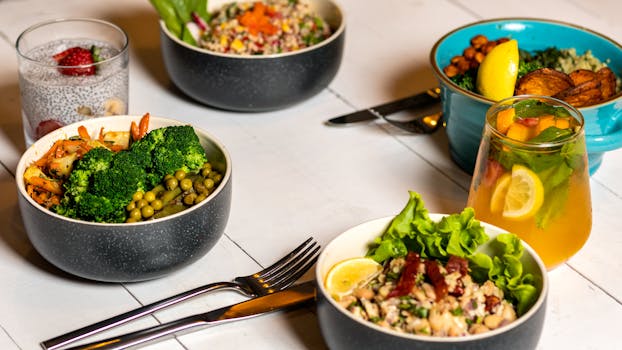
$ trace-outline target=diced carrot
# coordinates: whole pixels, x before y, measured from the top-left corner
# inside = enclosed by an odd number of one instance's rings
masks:
[[[530,128],[522,124],[518,123],[514,123],[509,126],[507,133],[507,136],[512,139],[520,141],[526,141],[531,138],[530,137],[531,135]]]
[[[511,124],[513,123],[515,114],[515,109],[513,108],[508,108],[510,109],[505,109],[498,112],[497,114],[496,127],[499,132],[503,134],[506,134]]]
[[[31,184],[36,187],[38,187],[52,193],[57,194],[62,194],[63,192],[60,183],[39,177],[32,177],[27,180],[29,184]]]
[[[558,118],[557,120],[556,118],[555,125],[556,127],[562,129],[566,129],[570,127],[570,123],[568,118]]]
[[[536,135],[540,134],[542,131],[552,126],[555,126],[556,123],[555,118],[553,115],[544,115],[539,118],[539,122],[536,127]]]

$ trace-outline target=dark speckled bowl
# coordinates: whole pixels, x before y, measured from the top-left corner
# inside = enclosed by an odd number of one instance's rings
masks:
[[[536,348],[542,331],[546,310],[546,302],[548,291],[548,278],[544,264],[532,248],[525,244],[524,254],[521,259],[524,270],[532,273],[536,278],[540,294],[533,306],[515,321],[499,328],[485,333],[460,337],[436,337],[399,333],[355,317],[332,298],[324,287],[324,280],[329,270],[335,263],[349,258],[365,256],[368,245],[385,231],[393,217],[387,217],[364,223],[350,229],[333,239],[325,248],[317,261],[316,278],[318,285],[318,317],[321,330],[326,342],[331,349],[356,350],[364,349],[368,350],[417,349],[429,350],[470,349],[498,349],[531,350]],[[507,231],[488,224],[482,223],[491,241],[499,234]],[[484,244],[479,251],[491,254],[491,246]],[[438,221],[444,215],[438,214],[429,214],[433,220]]]
[[[44,154],[56,140],[77,134],[77,126],[84,125],[94,135],[102,126],[107,130],[129,130],[130,121],[138,121],[140,116],[116,116],[97,118],[66,126],[51,133],[39,140],[25,152],[18,164],[16,172],[19,204],[27,235],[38,252],[52,264],[71,274],[88,279],[109,282],[132,282],[152,279],[164,276],[192,263],[206,254],[216,243],[223,234],[229,216],[231,200],[231,160],[223,145],[206,132],[195,128],[210,161],[224,176],[218,188],[205,200],[192,208],[161,219],[130,224],[112,224],[94,223],[71,219],[56,214],[37,204],[27,194],[22,177],[27,166]],[[179,124],[182,122],[151,116],[150,129]]]
[[[322,42],[308,48],[293,52],[280,54],[247,56],[217,53],[196,47],[183,42],[169,32],[161,20],[160,25],[161,50],[166,69],[173,83],[188,96],[204,104],[222,109],[246,112],[259,112],[280,109],[304,101],[322,90],[332,81],[340,66],[344,46],[345,26],[341,8],[331,0],[309,0],[312,6],[329,24],[333,30],[332,36]],[[223,1],[210,1],[210,9],[216,8]]]

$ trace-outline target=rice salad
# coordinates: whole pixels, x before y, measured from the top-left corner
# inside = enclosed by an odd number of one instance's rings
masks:
[[[501,233],[491,240],[478,220],[472,208],[465,208],[462,212],[444,216],[438,222],[431,219],[420,195],[409,190],[410,198],[405,207],[391,222],[387,228],[370,246],[365,258],[374,260],[380,267],[359,281],[353,280],[353,287],[338,295],[331,293],[337,303],[357,317],[396,332],[439,337],[457,337],[488,332],[513,322],[528,311],[538,298],[538,277],[524,270],[521,260],[524,250],[521,240],[513,233]],[[491,253],[481,252],[478,248],[487,242]]]
[[[244,55],[268,55],[296,51],[316,44],[331,36],[330,26],[319,16],[311,11],[310,5],[306,1],[294,0],[268,0],[253,2],[235,2],[224,5],[221,9],[213,13],[207,29],[199,39],[199,46],[211,51]]]

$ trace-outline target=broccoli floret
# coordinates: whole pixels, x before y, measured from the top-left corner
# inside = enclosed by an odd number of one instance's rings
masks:
[[[126,217],[125,208],[131,201],[133,194],[138,191],[145,191],[160,183],[167,174],[171,174],[180,169],[190,172],[197,172],[208,159],[192,126],[175,126],[153,130],[126,150],[115,153],[105,148],[93,148],[74,164],[74,169],[65,184],[65,193],[60,204],[54,207],[54,211],[64,216],[98,222],[123,222]]]

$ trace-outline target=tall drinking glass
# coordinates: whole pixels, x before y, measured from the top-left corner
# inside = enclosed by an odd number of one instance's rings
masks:
[[[591,201],[583,118],[579,111],[562,101],[550,97],[538,96],[517,96],[500,101],[488,110],[467,204],[475,209],[477,219],[491,223],[516,234],[534,248],[542,258],[549,270],[575,255],[588,239],[592,225]]]
[[[23,125],[27,147],[47,133],[64,125],[99,116],[127,114],[128,104],[128,39],[126,33],[116,25],[105,21],[94,19],[60,19],[37,24],[25,30],[18,38],[16,44],[18,63]]]

